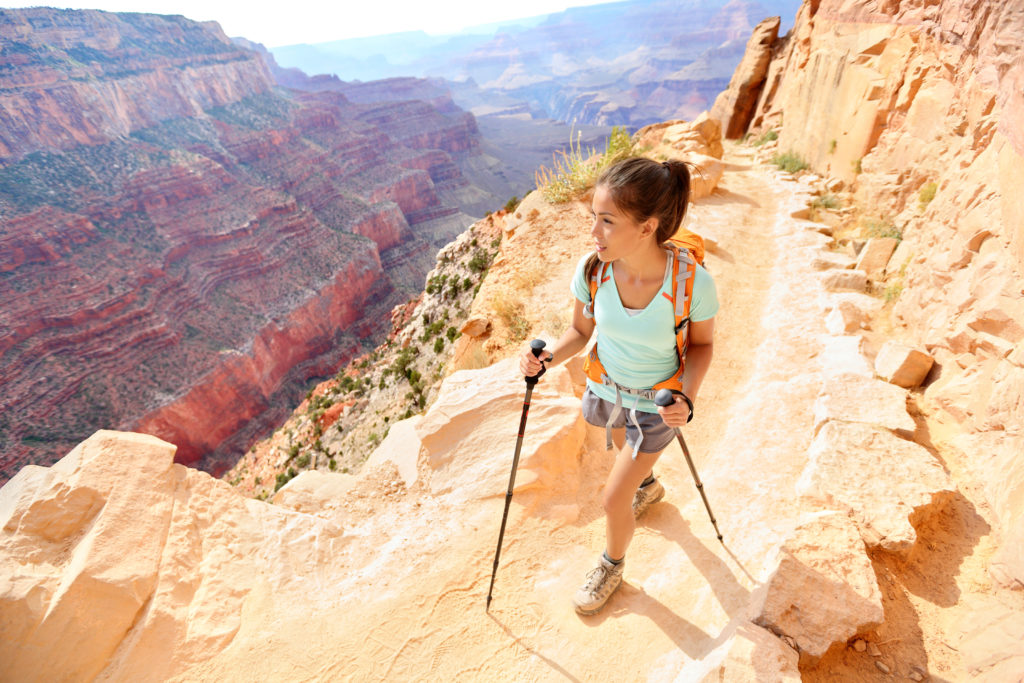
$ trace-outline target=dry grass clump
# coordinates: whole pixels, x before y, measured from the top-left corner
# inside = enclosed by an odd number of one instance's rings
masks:
[[[541,166],[535,174],[535,183],[547,202],[557,204],[581,197],[595,182],[600,173],[608,166],[618,160],[629,156],[633,150],[633,142],[624,127],[614,127],[607,141],[605,152],[597,157],[594,148],[583,149],[580,138],[582,133],[577,131],[575,145],[571,135],[569,152],[561,151],[559,156],[553,156],[553,164],[551,169]]]

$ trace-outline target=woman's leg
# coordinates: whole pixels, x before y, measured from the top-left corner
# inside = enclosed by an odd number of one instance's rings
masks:
[[[639,453],[636,460],[632,460],[632,448],[626,444],[619,451],[606,483],[603,495],[603,503],[606,514],[606,551],[611,560],[619,560],[623,558],[630,543],[635,529],[635,521],[632,505],[633,498],[639,486],[651,472],[661,453]]]

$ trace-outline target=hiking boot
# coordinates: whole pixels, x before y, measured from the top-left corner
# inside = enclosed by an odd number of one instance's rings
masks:
[[[621,583],[624,566],[624,560],[617,565],[610,562],[602,555],[598,566],[587,574],[585,583],[576,593],[573,599],[573,603],[577,612],[582,615],[592,615],[598,612]]]
[[[632,503],[632,507],[634,518],[639,518],[647,509],[650,505],[659,501],[664,497],[665,489],[659,480],[655,479],[652,483],[639,488],[634,495]]]

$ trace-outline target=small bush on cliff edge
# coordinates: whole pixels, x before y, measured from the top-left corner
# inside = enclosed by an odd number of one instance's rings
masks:
[[[605,153],[595,160],[595,150],[589,147],[585,153],[581,143],[581,132],[577,130],[575,146],[570,135],[570,147],[568,152],[560,152],[561,158],[554,156],[551,170],[542,165],[535,175],[536,186],[549,203],[561,203],[577,198],[593,185],[602,170],[614,162],[631,154],[633,149],[632,139],[624,127],[615,126],[606,143]]]

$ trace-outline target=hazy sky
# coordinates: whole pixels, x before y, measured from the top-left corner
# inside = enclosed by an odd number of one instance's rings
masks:
[[[43,0],[37,3],[5,4],[0,7],[15,7],[42,4],[59,7],[99,9],[118,12],[127,11],[182,15],[195,20],[217,20],[229,36],[242,36],[271,47],[300,43],[310,43],[420,29],[433,34],[454,32],[470,26],[561,11],[568,7],[595,4],[610,0],[519,0],[515,3],[493,4],[484,0],[441,0],[437,3],[418,0],[338,0],[331,2],[307,0],[279,0],[273,3],[231,2],[224,0],[102,0],[82,3],[48,3]]]

